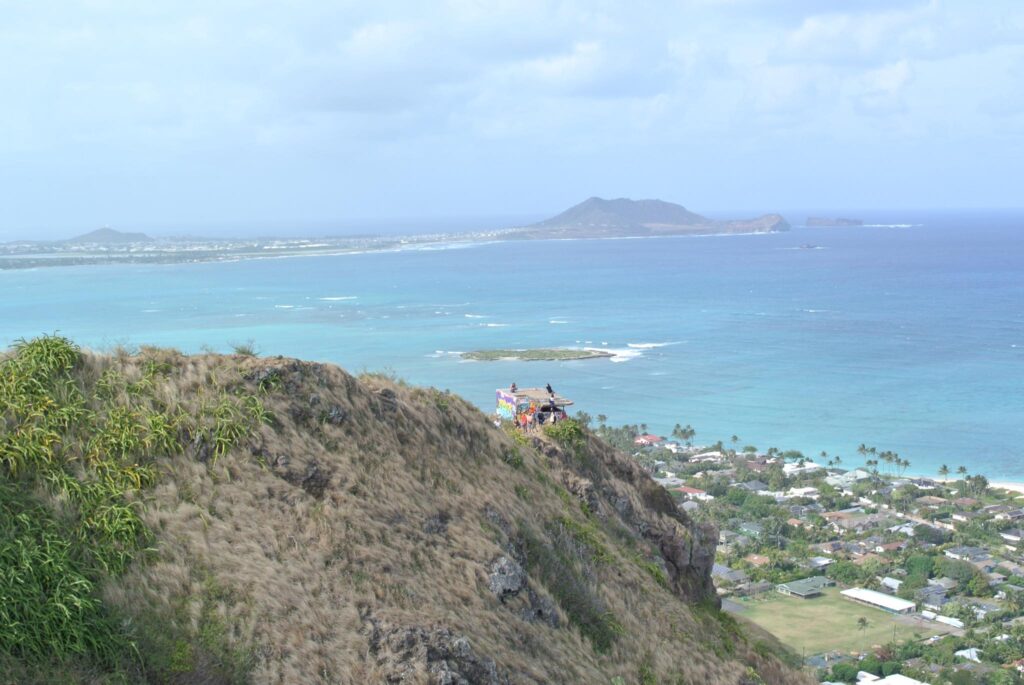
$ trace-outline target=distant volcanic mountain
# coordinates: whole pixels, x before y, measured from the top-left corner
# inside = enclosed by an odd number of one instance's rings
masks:
[[[692,212],[680,205],[660,200],[605,199],[593,197],[549,219],[514,231],[513,236],[522,238],[565,237],[589,238],[694,234],[698,235],[778,232],[789,230],[789,225],[781,215],[771,214],[748,220],[714,220]]]
[[[70,239],[64,242],[70,243],[89,244],[99,244],[103,243],[110,244],[121,243],[119,244],[132,243],[153,242],[153,238],[141,232],[123,232],[105,227]]]
[[[561,228],[575,226],[583,227],[608,226],[627,228],[636,228],[655,225],[689,226],[712,223],[712,220],[692,212],[680,205],[659,200],[632,200],[624,198],[608,200],[596,197],[592,197],[556,216],[534,225],[538,227],[557,227]]]

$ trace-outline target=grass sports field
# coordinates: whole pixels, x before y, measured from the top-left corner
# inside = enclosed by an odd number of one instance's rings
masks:
[[[855,603],[842,597],[838,588],[826,588],[822,596],[805,600],[784,596],[774,592],[768,593],[760,599],[734,600],[741,608],[737,614],[753,622],[774,635],[782,642],[800,653],[809,655],[834,650],[846,652],[863,650],[892,641],[894,632],[898,641],[909,641],[948,632],[948,627],[918,618],[898,617],[881,610]],[[867,618],[868,626],[863,632],[858,628],[859,617]]]

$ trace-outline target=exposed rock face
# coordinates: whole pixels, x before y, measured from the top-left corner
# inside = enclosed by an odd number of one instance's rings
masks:
[[[527,576],[520,564],[507,556],[500,556],[491,565],[489,577],[489,588],[503,603],[508,598],[516,595],[526,587]]]
[[[714,563],[717,540],[717,532],[713,527],[694,524],[682,531],[676,526],[667,526],[656,531],[648,530],[647,537],[655,541],[665,562],[671,585],[677,594],[692,601],[711,601],[716,607],[720,607],[720,601],[715,590],[711,576],[711,570]]]
[[[678,596],[690,602],[708,602],[717,607],[720,603],[711,576],[719,533],[713,526],[695,523],[677,507],[672,497],[632,460],[624,459],[602,442],[591,439],[584,450],[592,459],[583,463],[586,478],[580,474],[580,463],[577,457],[549,442],[535,439],[534,446],[549,458],[560,461],[568,467],[562,474],[563,486],[600,518],[615,514],[628,526],[657,548],[663,561],[670,585]],[[634,495],[616,485],[617,480],[633,486],[639,494],[639,501],[635,501]]]
[[[746,220],[735,220],[723,222],[717,222],[721,233],[767,233],[788,231],[791,227],[787,221],[779,214],[768,214],[754,219]]]
[[[337,426],[341,425],[347,417],[347,412],[341,407],[333,404],[327,411],[324,416],[324,420],[328,423]]]
[[[520,614],[524,621],[545,623],[552,628],[556,628],[560,627],[560,622],[557,610],[554,603],[550,599],[541,596],[531,589],[528,589],[527,596],[528,602],[528,606],[523,609]]]
[[[316,461],[312,461],[307,466],[302,476],[299,480],[299,485],[307,492],[318,499],[322,498],[330,480],[328,473],[322,469]]]
[[[397,685],[427,681],[435,685],[507,685],[510,681],[507,675],[501,673],[492,659],[481,657],[475,653],[469,640],[444,628],[426,629],[418,626],[399,628],[382,628],[376,619],[367,618],[369,653],[385,673],[385,683]]]

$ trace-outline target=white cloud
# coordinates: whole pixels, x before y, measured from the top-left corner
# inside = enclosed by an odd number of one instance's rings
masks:
[[[853,87],[857,107],[865,111],[888,114],[906,107],[905,90],[912,80],[912,70],[906,59],[901,61],[868,71],[856,78]]]
[[[1020,149],[1024,88],[1024,6],[1015,0],[978,4],[935,0],[818,0],[698,0],[622,3],[577,0],[447,0],[443,3],[294,1],[286,8],[266,0],[153,4],[118,1],[61,3],[42,1],[8,7],[0,31],[0,88],[8,95],[0,112],[0,166],[25,192],[11,186],[15,212],[30,213],[47,204],[30,192],[70,159],[86,159],[112,179],[145,165],[206,170],[219,179],[245,176],[264,163],[267,182],[317,184],[328,178],[358,184],[367,195],[394,182],[390,173],[353,176],[338,160],[358,160],[359,169],[400,168],[412,177],[434,179],[440,159],[463,159],[449,174],[486,196],[477,164],[493,165],[495,185],[530,184],[541,195],[571,174],[518,177],[526,168],[589,165],[587,173],[613,184],[665,183],[660,173],[682,155],[689,168],[718,169],[732,155],[734,168],[752,169],[757,158],[838,157],[878,148],[892,154],[931,138],[955,136],[964,147]],[[704,193],[723,193],[710,172],[692,179]]]

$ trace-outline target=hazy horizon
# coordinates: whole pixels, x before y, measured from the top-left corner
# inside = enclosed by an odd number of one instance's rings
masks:
[[[996,208],[1020,205],[1017,179],[1024,142],[1024,6],[1007,0],[987,4],[983,13],[970,4],[930,1],[777,3],[754,0],[636,4],[556,2],[481,3],[455,0],[430,8],[400,1],[371,6],[299,1],[284,9],[258,4],[246,10],[191,2],[151,8],[116,0],[102,3],[36,3],[8,7],[0,50],[5,66],[0,83],[12,97],[1,113],[0,167],[6,194],[0,239],[65,237],[106,225],[128,231],[167,226],[186,233],[221,225],[390,223],[468,217],[544,217],[592,196],[666,199],[702,213],[785,211],[785,207]]]
[[[182,224],[138,223],[116,226],[112,225],[67,227],[49,230],[44,240],[65,240],[102,228],[109,228],[124,232],[141,232],[155,238],[198,238],[221,239],[286,238],[323,238],[327,237],[409,235],[482,232],[526,225],[544,220],[564,210],[569,206],[545,213],[509,215],[394,217],[308,221],[262,220]],[[874,222],[896,224],[926,220],[930,216],[946,219],[952,216],[986,214],[1024,214],[1024,207],[960,208],[824,208],[820,207],[779,209],[771,208],[701,210],[686,206],[691,210],[715,220],[750,218],[767,213],[779,213],[793,225],[798,226],[810,216],[856,218],[870,224]],[[25,230],[0,238],[0,242],[35,240],[34,232]]]

